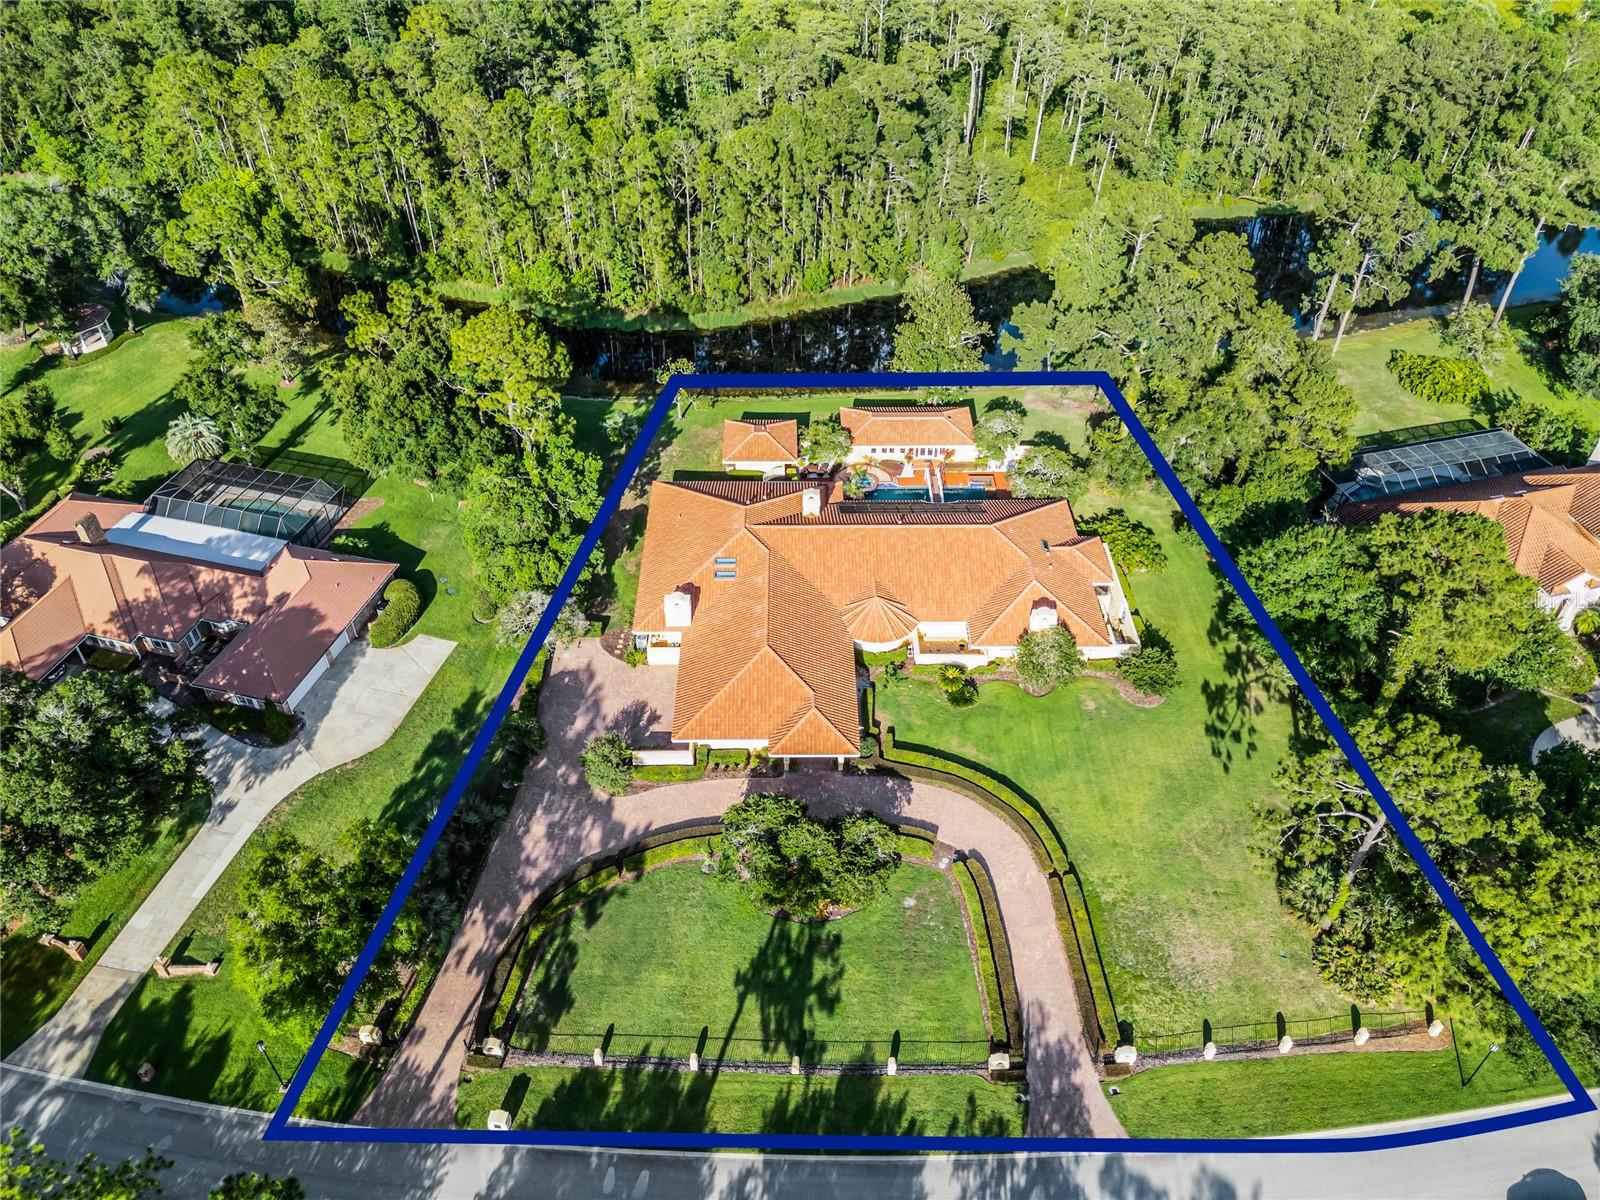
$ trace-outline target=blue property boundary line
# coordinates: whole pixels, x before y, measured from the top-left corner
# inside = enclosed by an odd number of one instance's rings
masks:
[[[600,504],[577,551],[465,757],[386,906],[262,1135],[266,1140],[691,1149],[1017,1152],[1174,1152],[1299,1154],[1382,1150],[1453,1140],[1595,1111],[1597,1107],[1321,691],[1294,652],[1110,375],[1104,372],[887,372],[768,374],[743,373],[675,375],[666,383]],[[548,636],[680,390],[905,389],[932,387],[976,388],[1094,386],[1106,396],[1227,580],[1237,593],[1459,927],[1568,1090],[1570,1098],[1548,1106],[1421,1129],[1369,1135],[1280,1138],[1080,1138],[533,1131],[374,1128],[292,1124],[291,1118],[356,994]]]

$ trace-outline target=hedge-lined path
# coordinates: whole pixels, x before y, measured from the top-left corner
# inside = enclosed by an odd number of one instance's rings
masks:
[[[547,752],[532,768],[492,849],[457,935],[407,1038],[356,1119],[374,1126],[447,1127],[455,1124],[455,1092],[483,992],[525,906],[577,865],[616,854],[652,834],[709,822],[752,791],[779,790],[805,798],[823,816],[851,807],[935,831],[941,841],[981,859],[993,880],[1014,965],[1027,1049],[1030,1135],[1123,1137],[1123,1131],[1102,1093],[1089,1051],[1082,1038],[1073,982],[1047,879],[1023,836],[996,813],[953,791],[894,777],[852,775],[816,768],[777,779],[711,779],[659,787],[616,798],[597,795],[582,778],[577,755],[589,736],[616,727],[633,736],[657,730],[669,720],[675,671],[626,667],[590,639],[559,653],[541,692],[540,712],[551,738]]]
[[[178,933],[219,876],[277,804],[310,779],[376,749],[388,740],[455,647],[454,642],[421,634],[396,647],[376,650],[364,639],[351,645],[309,692],[299,711],[305,722],[299,734],[280,747],[253,747],[207,726],[202,735],[207,751],[205,770],[214,787],[212,806],[205,823],[59,1010],[5,1061],[68,1077],[85,1075],[104,1032],[156,958]]]

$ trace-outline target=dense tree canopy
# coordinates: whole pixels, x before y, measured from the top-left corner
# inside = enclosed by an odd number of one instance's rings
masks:
[[[1327,235],[1308,304],[1341,316],[1396,288],[1402,266],[1420,248],[1447,243],[1451,263],[1515,271],[1545,228],[1560,227],[1595,196],[1597,31],[1584,12],[1546,5],[1531,20],[1502,20],[1492,7],[1116,1],[1051,9],[849,0],[802,6],[770,0],[735,7],[709,0],[544,5],[315,3],[213,6],[201,14],[170,6],[27,0],[0,9],[0,169],[11,192],[0,271],[0,324],[51,319],[93,278],[153,260],[304,308],[317,264],[393,275],[422,260],[433,278],[491,284],[546,307],[713,310],[746,300],[898,277],[920,261],[944,277],[977,256],[1030,250],[1054,237],[1052,220],[1090,205],[1114,209],[1127,180],[1166,188],[1154,205],[1135,199],[1135,239],[1158,236],[1175,197],[1310,200]]]
[[[719,840],[717,867],[719,877],[742,884],[757,905],[804,918],[823,915],[834,907],[858,907],[883,894],[899,861],[893,828],[868,813],[853,813],[823,821],[809,816],[803,800],[774,793],[747,797],[727,810],[723,819],[724,831]]]
[[[14,671],[0,669],[0,711],[5,723],[0,749],[0,879],[8,911],[41,914],[72,899],[78,889],[119,865],[157,834],[163,820],[187,804],[209,798],[209,785],[198,769],[204,753],[184,738],[172,736],[150,711],[155,691],[135,676],[90,670],[47,688]]]

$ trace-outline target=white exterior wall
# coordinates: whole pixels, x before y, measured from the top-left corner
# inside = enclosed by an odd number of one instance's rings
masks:
[[[786,460],[780,461],[747,461],[723,460],[724,469],[730,471],[753,472],[759,472],[766,476],[780,475],[785,473],[787,468],[792,464]]]
[[[857,648],[866,653],[882,653],[905,646],[910,641],[909,637],[886,642],[873,642],[855,641],[854,643]]]
[[[679,664],[681,652],[681,647],[677,645],[658,645],[652,644],[647,647],[646,654],[646,664],[653,666],[675,666]]]
[[[714,749],[739,749],[756,750],[765,749],[768,745],[768,739],[722,739],[700,738],[691,743],[691,747],[701,745]]]
[[[687,748],[657,749],[633,749],[632,758],[635,765],[644,766],[693,765],[695,761],[695,751],[692,745]]]
[[[324,655],[292,691],[284,703],[285,709],[292,712],[304,699],[314,685],[330,667],[331,655]]]
[[[975,445],[954,446],[950,445],[925,444],[912,446],[864,445],[853,445],[845,459],[845,464],[855,464],[884,459],[903,461],[911,459],[947,458],[951,463],[974,464],[980,459]]]
[[[1584,577],[1579,577],[1566,583],[1566,594],[1553,594],[1540,589],[1538,596],[1539,606],[1551,610],[1556,616],[1562,630],[1570,631],[1578,613],[1600,602],[1600,587],[1584,587],[1581,581]]]

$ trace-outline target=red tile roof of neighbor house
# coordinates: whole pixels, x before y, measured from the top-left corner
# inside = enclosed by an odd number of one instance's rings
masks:
[[[974,444],[972,415],[969,408],[920,406],[891,408],[842,408],[839,415],[840,423],[850,432],[853,444],[873,446],[969,446]]]
[[[1433,509],[1478,514],[1496,521],[1505,531],[1509,558],[1520,573],[1536,579],[1543,590],[1556,595],[1565,591],[1568,583],[1585,574],[1600,580],[1600,466],[1572,469],[1548,469],[1422,490],[1346,505],[1338,510],[1339,519],[1353,523],[1369,523],[1391,513],[1410,514]]]
[[[798,424],[796,420],[731,419],[723,421],[723,462],[772,462],[795,463],[798,458]]]
[[[202,686],[273,700],[284,700],[346,626],[359,615],[397,569],[391,564],[287,544],[260,571],[226,566],[126,544],[81,541],[74,527],[91,516],[106,530],[142,510],[141,505],[74,494],[54,506],[0,551],[0,612],[11,619],[0,631],[0,666],[13,667],[36,679],[44,676],[88,633],[130,643],[140,636],[178,642],[200,619],[249,623],[195,681]]]
[[[839,485],[775,481],[660,482],[652,485],[633,628],[647,632],[667,631],[663,599],[679,590],[693,598],[693,616],[682,643],[673,730],[675,739],[769,739],[774,754],[855,754],[859,744],[852,642],[899,642],[924,621],[966,622],[972,645],[1015,646],[1036,607],[1049,606],[1082,646],[1105,646],[1112,640],[1093,585],[1112,582],[1114,567],[1102,541],[1079,535],[1068,502],[1002,498],[908,510],[902,506],[843,502]],[[813,486],[823,492],[819,514],[802,516],[803,494]]]

